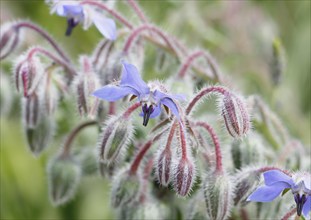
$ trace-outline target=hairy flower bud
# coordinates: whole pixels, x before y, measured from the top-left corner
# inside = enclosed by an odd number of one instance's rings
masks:
[[[19,35],[19,31],[15,29],[13,24],[11,23],[7,23],[3,25],[1,25],[0,30],[1,28],[0,37],[0,60],[1,60],[8,56],[17,46],[18,45],[20,36]]]
[[[195,166],[193,162],[193,159],[184,159],[182,158],[179,162],[175,169],[173,183],[175,191],[181,196],[187,196],[189,193],[193,185],[195,177]]]
[[[227,130],[231,136],[237,138],[237,137],[241,137],[247,133],[249,131],[250,127],[250,119],[246,104],[243,98],[231,93],[227,92],[224,96],[223,100],[222,101],[222,108],[221,106],[222,115],[224,119]]]
[[[258,149],[260,148],[262,143],[259,144],[255,136],[251,135],[242,141],[240,140],[234,140],[231,145],[231,153],[234,165],[236,169],[240,169],[246,165],[254,164],[260,162],[262,158],[262,149]]]
[[[114,176],[116,169],[116,164],[114,163],[108,164],[101,161],[99,163],[99,170],[102,177],[110,179]]]
[[[80,165],[70,157],[57,157],[51,159],[49,163],[47,168],[48,176],[48,183],[50,199],[54,205],[60,205],[65,203],[69,201],[74,195],[76,191],[82,173]]]
[[[100,157],[105,163],[111,163],[115,161],[118,156],[119,156],[121,151],[125,150],[127,145],[131,139],[133,131],[132,124],[129,118],[117,117],[112,117],[107,123],[105,127],[104,127],[99,141]]]
[[[73,83],[75,91],[76,89],[78,108],[79,112],[81,116],[86,115],[90,117],[94,117],[98,106],[98,102],[97,102],[95,97],[91,96],[91,95],[95,90],[99,88],[99,79],[97,75],[94,71],[92,67],[92,64],[89,58],[85,56],[81,56],[83,57],[80,57],[81,68],[81,72],[76,76],[74,84]]]
[[[260,182],[260,177],[261,173],[255,168],[244,168],[244,169],[240,171],[234,176],[235,188],[235,192],[233,200],[234,201],[234,205],[236,205],[240,204],[242,206],[246,205],[248,203],[247,200],[248,196],[257,188]]]
[[[81,164],[82,172],[83,175],[90,175],[97,174],[99,169],[99,165],[97,159],[96,152],[93,148],[87,147],[86,147],[76,153],[75,157],[80,164]]]
[[[29,128],[33,128],[37,127],[38,122],[40,119],[42,112],[42,101],[40,97],[36,94],[33,94],[33,95],[27,98],[22,98],[22,115],[25,126],[25,127]]]
[[[217,220],[221,220],[226,219],[229,215],[231,209],[232,203],[232,184],[230,178],[227,174],[213,173],[209,175],[208,175],[205,179],[203,187],[204,187],[204,194],[207,211],[208,217],[211,219]]]
[[[169,184],[171,177],[172,167],[171,162],[172,164],[172,151],[169,149],[163,149],[165,150],[161,150],[161,151],[158,155],[156,161],[156,170],[157,176],[159,183],[163,185],[163,186],[167,186]]]
[[[139,192],[142,184],[142,179],[138,173],[134,175],[130,174],[128,170],[129,169],[125,169],[116,174],[112,183],[111,202],[112,206],[116,208],[120,206],[127,205],[128,205],[134,202],[138,199]]]

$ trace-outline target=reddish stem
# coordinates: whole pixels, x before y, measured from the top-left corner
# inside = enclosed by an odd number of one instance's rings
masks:
[[[44,49],[40,47],[33,47],[29,52],[27,58],[27,60],[31,60],[31,59],[36,53],[40,53],[45,55],[55,62],[56,63],[62,66],[69,71],[70,75],[75,75],[75,72],[67,62],[64,62],[60,59],[59,59],[54,55],[47,50]]]
[[[229,92],[226,88],[219,86],[209,86],[211,87],[204,88],[195,96],[189,104],[186,109],[186,115],[190,115],[189,114],[192,110],[196,103],[204,96],[212,92],[215,93],[219,93],[223,95],[224,95]]]
[[[184,161],[188,160],[187,153],[186,139],[185,135],[184,124],[183,126],[182,121],[179,121],[180,141],[182,153],[182,158],[180,159]]]
[[[21,28],[25,27],[31,29],[35,31],[45,38],[52,46],[65,61],[69,63],[70,61],[70,59],[68,57],[58,45],[54,39],[45,31],[38,26],[30,22],[26,21],[22,21],[15,24],[14,27],[17,31]]]
[[[140,19],[145,23],[148,23],[148,21],[145,15],[137,4],[134,0],[128,0],[128,2],[130,5],[134,10],[137,14]]]
[[[268,167],[263,167],[258,169],[257,171],[262,173],[268,171],[273,170],[277,170],[282,172],[287,175],[291,177],[292,175],[290,171],[284,170],[281,169],[273,166],[266,166]]]
[[[297,208],[296,207],[292,209],[287,213],[285,215],[281,220],[287,220],[297,212]]]
[[[123,24],[129,28],[130,29],[134,28],[133,27],[133,25],[128,22],[129,21],[117,12],[112,9],[110,9],[104,4],[100,2],[92,0],[86,0],[82,2],[79,4],[84,5],[92,5],[97,7],[103,10],[108,12],[109,13],[113,16]]]
[[[197,122],[195,125],[203,128],[208,131],[208,132],[210,135],[214,144],[215,149],[216,163],[216,172],[221,173],[223,173],[222,160],[222,155],[219,140],[213,128],[208,124],[204,122]]]
[[[115,102],[109,102],[109,108],[108,115],[114,115],[116,112],[115,106]]]
[[[147,24],[141,26],[136,29],[134,29],[129,37],[126,42],[123,51],[126,55],[127,54],[131,46],[134,41],[141,33],[145,31],[149,31],[154,33],[164,40],[167,45],[168,46],[174,51],[176,55],[178,54],[175,49],[175,48],[172,43],[168,36],[164,33],[158,28]]]
[[[142,160],[147,151],[149,150],[153,143],[157,141],[163,134],[163,133],[167,131],[169,129],[165,129],[165,130],[156,135],[154,138],[146,142],[145,144],[140,150],[136,156],[130,168],[130,175],[135,175]]]
[[[70,153],[71,145],[72,142],[78,133],[85,128],[89,126],[96,125],[97,123],[97,121],[88,121],[86,122],[85,122],[76,127],[69,135],[65,142],[61,156],[63,158],[68,157]]]
[[[123,113],[123,117],[126,118],[128,118],[132,113],[134,111],[139,107],[141,106],[141,103],[139,102],[137,102],[131,106]]]
[[[213,73],[215,78],[218,80],[219,80],[219,69],[216,63],[209,53],[208,53],[204,51],[197,51],[188,56],[188,57],[182,66],[178,74],[178,76],[182,78],[184,77],[186,72],[191,65],[193,65],[193,61],[198,58],[203,57],[204,57],[212,70]]]

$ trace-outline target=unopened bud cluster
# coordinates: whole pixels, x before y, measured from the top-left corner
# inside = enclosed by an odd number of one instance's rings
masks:
[[[14,60],[12,81],[20,98],[22,127],[29,150],[36,156],[58,151],[47,163],[48,192],[52,203],[56,206],[70,202],[75,196],[82,178],[98,175],[112,183],[109,193],[111,205],[118,219],[247,219],[265,217],[281,219],[278,213],[296,203],[298,216],[308,217],[308,207],[311,203],[309,172],[290,172],[269,164],[276,164],[292,170],[303,168],[309,169],[302,159],[310,158],[310,153],[303,146],[298,150],[279,118],[275,117],[258,98],[254,100],[252,112],[248,111],[250,105],[245,97],[224,86],[226,80],[213,56],[208,51],[200,50],[192,52],[178,40],[151,23],[135,0],[125,2],[132,10],[142,22],[134,22],[121,12],[108,1],[50,1],[51,12],[64,18],[67,25],[66,36],[77,37],[75,29],[81,24],[87,30],[92,23],[104,37],[93,50],[82,54],[75,54],[76,60],[68,56],[65,48],[46,31],[30,21],[21,21],[4,24],[0,35],[1,62],[10,57]],[[278,203],[278,211],[273,214],[263,210],[261,205],[247,205],[252,201],[270,201],[281,194],[285,197],[290,189],[293,197],[291,204]],[[14,103],[14,98],[8,90],[8,78],[1,66],[1,114],[8,114]],[[279,84],[283,70],[281,59],[281,46],[277,40],[273,45],[273,62],[272,76],[274,84]],[[24,52],[18,51],[23,37],[21,29],[28,29],[27,34],[36,33],[45,41],[44,46],[34,45]],[[157,72],[171,76],[161,81],[155,79],[145,82]],[[210,109],[215,107],[207,98],[213,95],[218,99],[218,112]],[[149,44],[156,46],[157,59],[145,48]],[[52,149],[56,142],[60,149]],[[289,211],[285,216],[289,216],[296,212]],[[203,86],[212,81],[215,85]],[[116,20],[121,28],[117,31]],[[272,191],[262,196],[259,192],[268,192]],[[279,148],[284,144],[286,150]],[[268,125],[273,125],[275,132]]]

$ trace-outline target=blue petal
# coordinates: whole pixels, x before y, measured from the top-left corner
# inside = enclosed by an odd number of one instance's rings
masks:
[[[311,210],[311,196],[308,196],[308,197],[303,207],[303,208],[302,212],[304,216],[308,219],[310,217],[308,216]]]
[[[77,4],[78,5],[63,5],[63,14],[66,16],[83,16],[83,8],[82,6]]]
[[[160,115],[161,111],[161,105],[159,104],[160,105],[156,106],[154,110],[150,116],[150,118],[154,118]]]
[[[100,89],[95,91],[93,94],[95,96],[102,99],[112,102],[122,98],[127,95],[132,94],[137,95],[137,91],[136,91],[129,87],[121,87],[113,85],[107,85]]]
[[[94,16],[93,21],[98,30],[100,31],[102,35],[106,37],[108,39],[113,41],[115,40],[117,36],[116,25],[113,19],[106,18],[99,14],[99,15]]]
[[[134,65],[127,63],[123,61],[122,64],[123,64],[123,68],[122,73],[120,85],[123,86],[128,86],[133,88],[137,90],[140,94],[141,95],[145,94],[149,94],[149,88],[145,82],[142,79],[137,69]]]
[[[278,170],[269,170],[271,171],[267,171],[262,175],[264,175],[265,183],[268,186],[272,185],[279,182],[283,182],[288,184],[288,188],[289,188],[294,185],[294,183],[291,177]]]
[[[179,112],[177,106],[174,101],[170,98],[165,98],[161,100],[161,104],[162,104],[168,107],[175,116],[179,119],[180,119],[179,114]]]
[[[248,197],[247,201],[268,202],[269,202],[276,198],[278,196],[279,196],[282,191],[286,188],[287,188],[285,184],[281,182],[279,183],[275,183],[274,185],[268,186],[262,186],[257,189]]]

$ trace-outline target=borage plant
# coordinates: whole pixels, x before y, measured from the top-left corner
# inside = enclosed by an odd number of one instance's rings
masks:
[[[82,122],[73,128],[66,137],[63,145],[58,153],[50,158],[47,168],[49,193],[53,205],[59,205],[69,202],[77,192],[77,187],[83,176],[100,174],[112,182],[111,203],[119,219],[171,219],[181,215],[183,219],[217,219],[280,218],[287,219],[295,215],[308,218],[311,207],[311,189],[310,170],[301,171],[302,165],[296,168],[284,162],[293,158],[283,158],[277,166],[269,166],[265,164],[275,162],[282,150],[274,146],[283,145],[292,150],[298,143],[292,139],[278,117],[267,106],[257,94],[246,98],[225,86],[227,79],[211,54],[204,50],[191,51],[178,40],[151,23],[134,0],[128,0],[127,4],[140,19],[141,24],[133,24],[110,3],[92,0],[72,1],[47,1],[51,8],[51,12],[67,19],[66,35],[75,38],[74,28],[80,24],[87,30],[93,23],[104,38],[90,55],[80,55],[79,66],[73,61],[55,39],[41,27],[29,21],[22,20],[5,24],[1,28],[1,60],[14,55],[12,51],[17,50],[23,37],[21,29],[27,29],[39,34],[49,43],[50,47],[33,46],[14,59],[13,75],[16,88],[21,94],[23,128],[30,151],[38,157],[51,145],[57,125],[56,114],[61,111],[66,111],[66,103],[75,102]],[[147,74],[144,70],[145,50],[146,41],[165,52],[165,56],[176,59],[179,66],[167,80],[154,79],[147,83],[142,78]],[[72,145],[79,132],[90,126],[101,128],[97,146],[75,150]],[[277,199],[273,212],[265,204],[258,203],[248,205],[249,201],[270,202],[281,194],[286,202]],[[217,111],[211,111],[207,103],[212,94],[218,101]],[[214,83],[197,89],[197,77],[205,83]],[[284,195],[289,189],[293,193],[296,208],[288,195]],[[302,147],[300,157],[311,155]],[[267,128],[264,133],[256,129],[259,125]],[[230,149],[230,156],[223,162],[224,154]],[[61,120],[65,120],[71,113],[67,111]],[[260,185],[264,176],[265,186]],[[251,118],[255,124],[252,130]],[[119,23],[118,30],[115,21]],[[200,59],[205,62],[195,62]],[[218,133],[224,134],[221,138]]]

